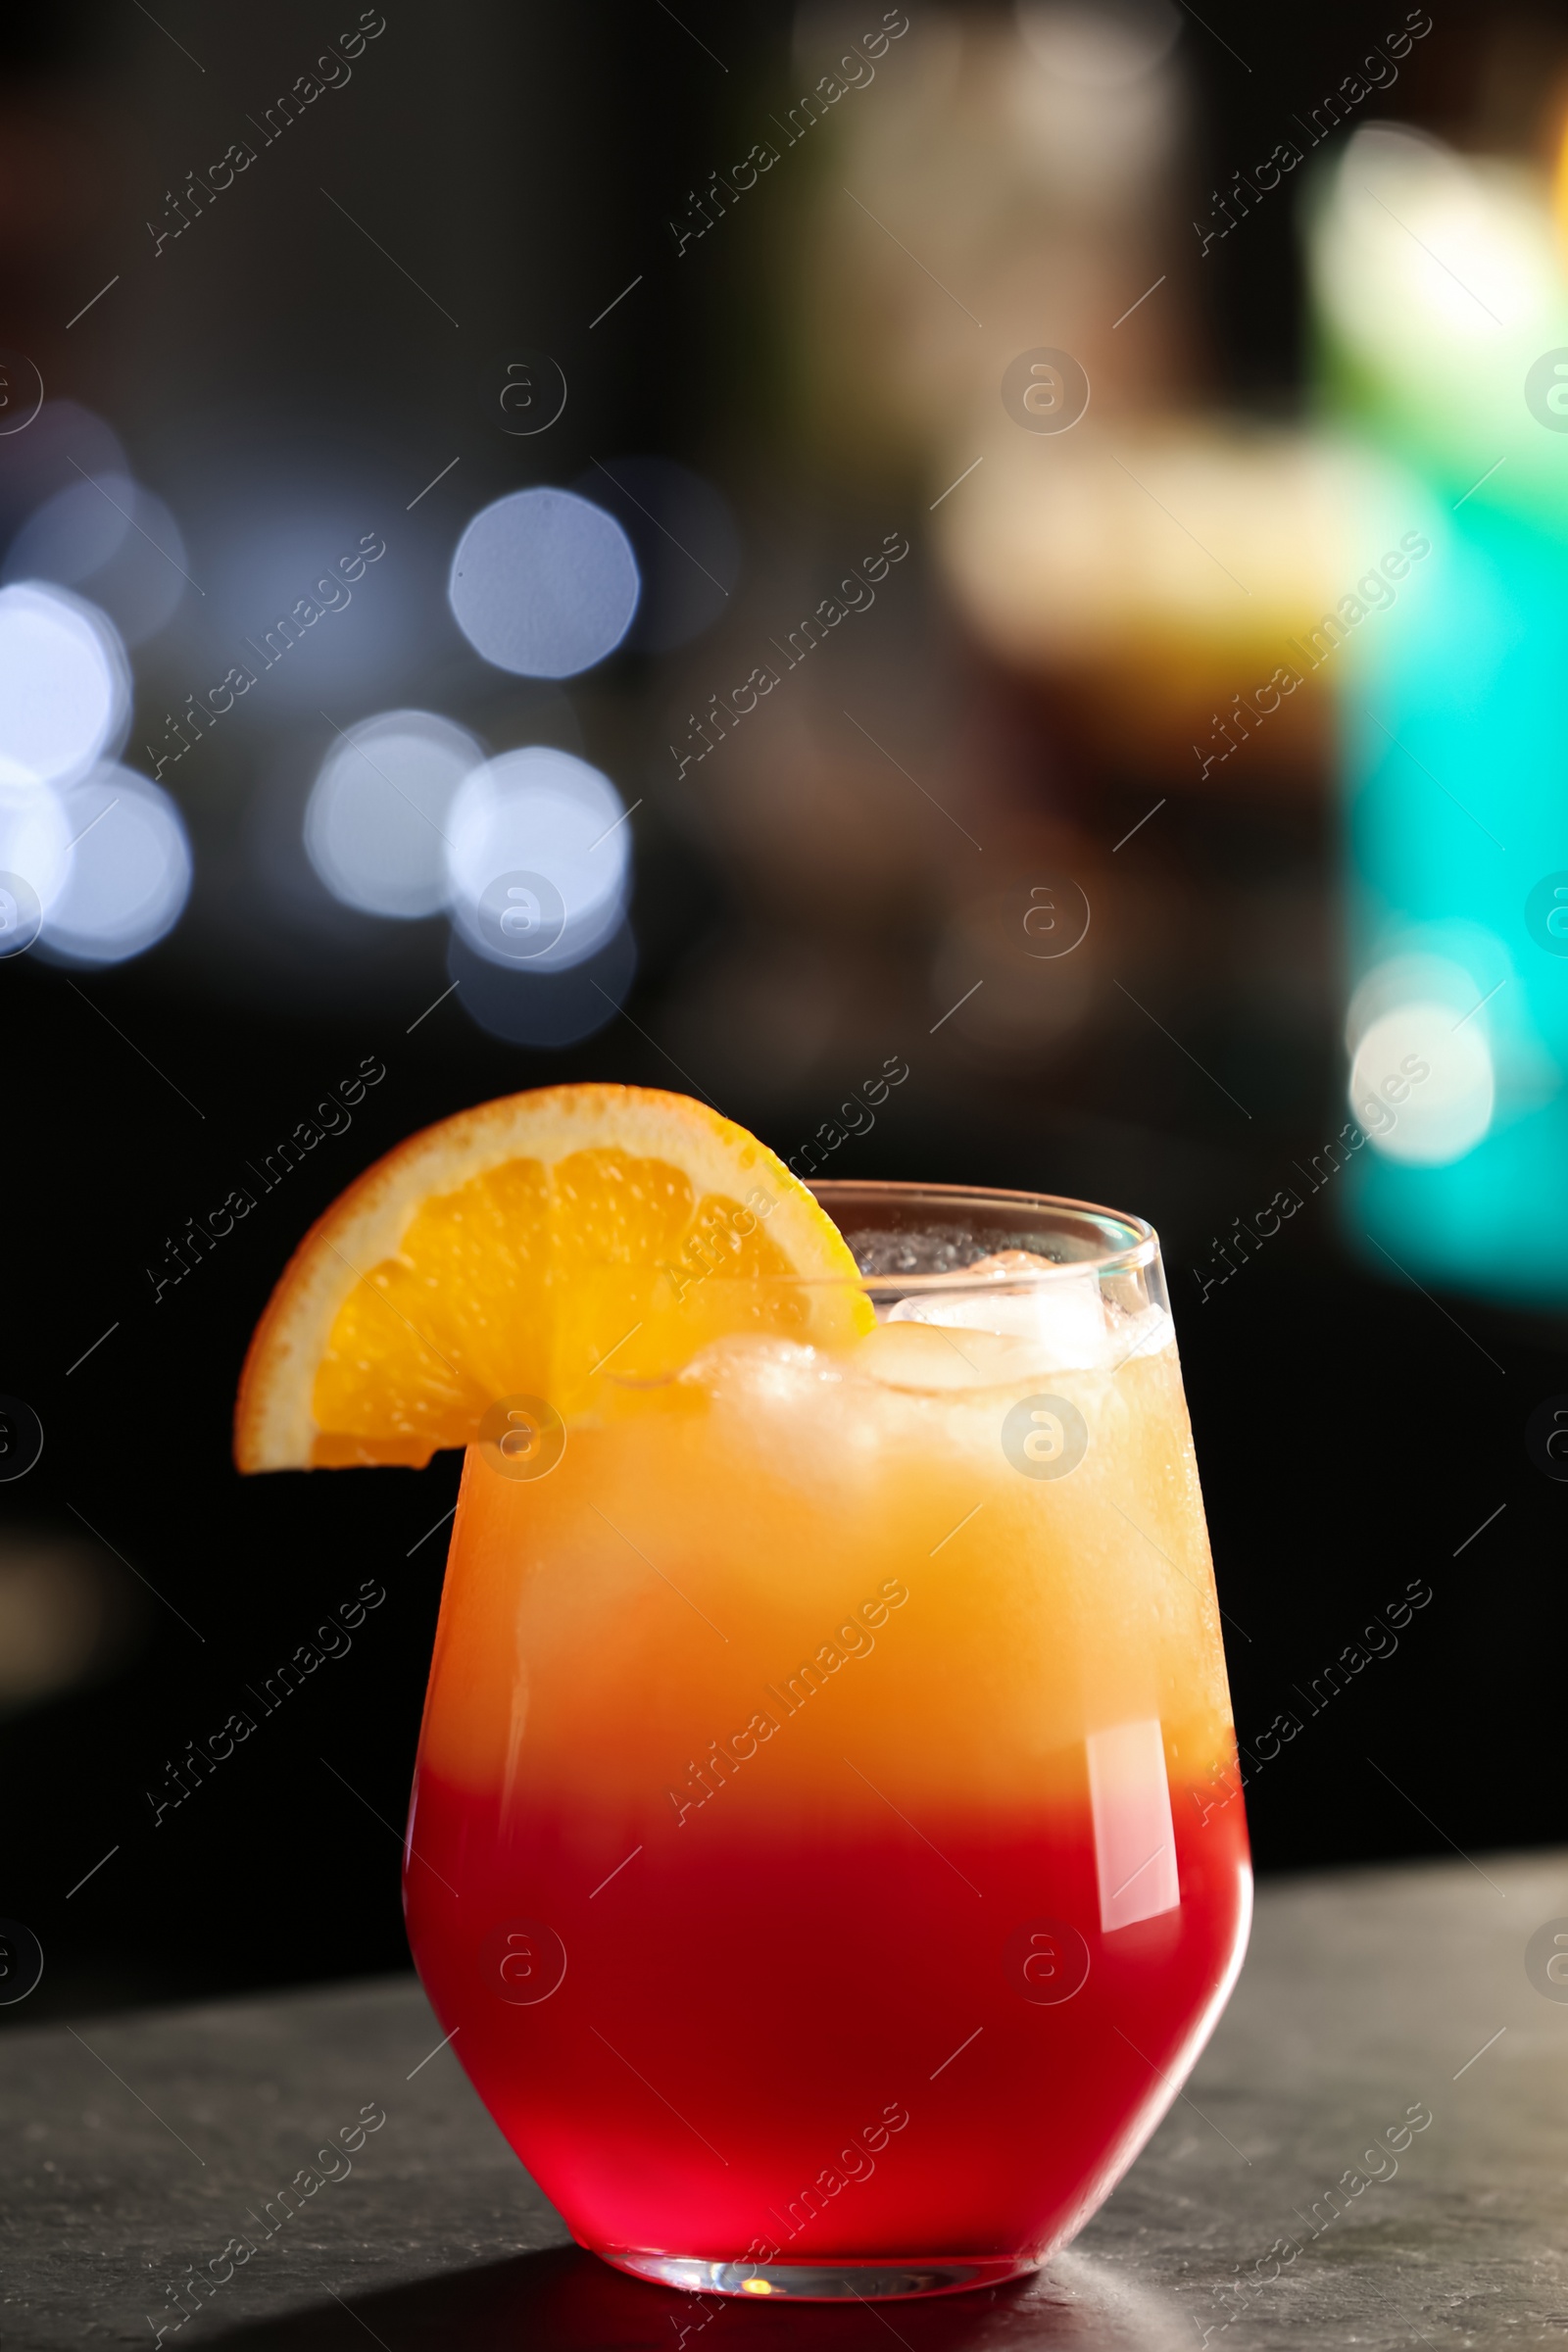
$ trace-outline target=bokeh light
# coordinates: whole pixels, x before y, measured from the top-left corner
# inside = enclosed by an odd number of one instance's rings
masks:
[[[99,1676],[136,1644],[145,1625],[147,1604],[141,1588],[105,1550],[71,1537],[60,1537],[24,1523],[9,1526],[0,1538],[0,1719],[8,1719]]]
[[[727,502],[711,484],[686,466],[667,459],[640,456],[597,462],[577,487],[612,515],[631,541],[643,590],[625,644],[632,650],[660,655],[691,642],[722,617],[741,576],[741,537]]]
[[[605,659],[624,637],[637,606],[641,580],[627,534],[605,509],[569,492],[538,487],[510,495],[483,509],[465,529],[453,560],[449,583],[451,610],[467,640],[488,662],[517,674],[544,677],[572,676]]]
[[[625,902],[630,841],[621,799],[605,775],[567,753],[536,746],[503,755],[475,769],[461,786],[448,814],[449,869],[455,922],[467,944],[492,963],[526,964],[535,973],[564,971],[593,954],[617,928]],[[506,905],[492,906],[495,887],[521,875],[516,891],[533,890],[534,906],[519,895],[511,913]],[[529,937],[523,918],[553,911],[547,945],[535,946],[543,931]]]
[[[10,544],[1,576],[7,581],[36,579],[84,590],[107,612],[128,647],[143,643],[171,620],[188,583],[186,550],[172,514],[164,502],[122,473],[77,480],[48,499],[28,517]]]
[[[1169,0],[1094,0],[1094,5],[1063,4],[1063,0],[1021,0],[1015,14],[1026,48],[1054,76],[1096,91],[1138,80],[1164,63],[1181,32],[1181,17]]]
[[[462,783],[484,760],[477,739],[446,718],[416,710],[398,710],[368,718],[336,737],[312,789],[305,819],[305,844],[313,865],[327,889],[343,904],[371,914],[406,920],[439,911],[449,898],[447,814]]]
[[[119,634],[101,612],[66,591],[33,580],[0,588],[0,786],[23,788],[74,781],[122,741],[130,707],[130,674]]]
[[[172,930],[183,909],[190,891],[192,864],[184,824],[172,798],[144,776],[120,764],[107,764],[56,796],[72,841],[69,869],[44,910],[42,945],[67,960],[97,965],[120,962],[144,952]]]
[[[0,874],[21,879],[30,888],[39,908],[49,908],[64,886],[71,868],[71,831],[59,795],[47,787],[17,787],[0,784]],[[8,903],[3,909],[7,936],[11,935],[20,917]],[[7,886],[8,900],[16,896]]]
[[[100,568],[116,552],[128,529],[127,509],[134,486],[126,475],[116,472],[97,482],[78,480],[56,492],[29,515],[9,544],[4,563],[4,581],[38,578],[73,587]]]
[[[1451,1004],[1420,999],[1397,1005],[1372,1019],[1362,1035],[1351,1066],[1348,1100],[1373,1148],[1388,1158],[1413,1165],[1441,1166],[1461,1158],[1483,1140],[1492,1125],[1496,1088],[1491,1051],[1478,1019],[1455,1014]]]
[[[1404,126],[1373,122],[1353,131],[1318,226],[1319,288],[1338,329],[1382,359],[1430,351],[1434,335],[1482,345],[1501,327],[1531,321],[1560,307],[1562,298],[1549,225],[1523,186],[1488,167],[1478,168],[1434,137]]]
[[[622,919],[608,939],[569,970],[508,969],[474,952],[461,932],[454,932],[449,953],[449,972],[458,985],[458,999],[476,1025],[495,1038],[519,1047],[558,1050],[580,1042],[612,1021],[632,985],[637,969],[636,944],[629,923]]]
[[[48,400],[25,429],[0,438],[0,540],[9,540],[41,506],[62,490],[80,485],[85,476],[108,482],[114,475],[129,479],[129,464],[122,442],[106,420],[72,400]]]
[[[235,660],[255,673],[269,711],[326,711],[336,721],[410,694],[408,680],[430,644],[441,603],[433,525],[418,509],[388,541],[390,500],[380,475],[358,454],[343,450],[328,467],[319,452],[265,443],[234,480],[214,481],[199,464],[179,486],[180,508],[203,515],[203,555],[193,569],[205,594],[198,609],[218,676]]]

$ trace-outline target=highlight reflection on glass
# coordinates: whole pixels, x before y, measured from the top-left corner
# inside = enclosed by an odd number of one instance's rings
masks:
[[[1246,1935],[1250,1884],[1217,1605],[1157,1243],[1135,1219],[1028,1197],[844,1184],[817,1188],[867,1273],[861,1287],[757,1278],[756,1331],[701,1346],[659,1378],[605,1367],[566,1407],[515,1396],[516,1459],[478,1445],[465,1467],[419,1753],[404,1881],[410,1941],[442,2027],[499,2125],[580,2241],[630,2271],[696,2288],[825,2297],[927,2292],[1008,2278],[1066,2242],[1108,2193],[1178,2091],[1233,1982]]]

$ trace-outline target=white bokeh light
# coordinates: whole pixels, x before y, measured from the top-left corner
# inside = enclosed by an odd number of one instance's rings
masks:
[[[45,911],[55,903],[70,874],[72,862],[72,832],[60,796],[48,787],[16,788],[0,785],[0,873],[21,876],[29,886]]]
[[[112,623],[95,607],[60,588],[29,580],[0,589],[0,786],[14,789],[74,782],[122,741],[130,707],[130,676],[123,647]]]
[[[1356,1047],[1349,1079],[1348,1102],[1374,1149],[1387,1157],[1409,1165],[1445,1165],[1460,1158],[1484,1139],[1493,1122],[1496,1090],[1492,1055],[1479,1021],[1455,1012],[1451,1004],[1429,999],[1403,1003],[1380,1013],[1367,1024]]]
[[[621,800],[609,780],[583,760],[550,747],[531,747],[503,755],[476,769],[461,786],[449,814],[449,872],[454,918],[464,938],[491,962],[523,961],[532,973],[565,970],[586,958],[615,932],[624,908],[630,842]],[[555,935],[535,954],[524,937],[513,954],[483,909],[504,877],[537,876],[557,903]]]
[[[1435,335],[1448,351],[1458,342],[1481,348],[1501,329],[1547,327],[1558,310],[1560,274],[1549,219],[1523,176],[1472,162],[1426,133],[1404,124],[1373,122],[1353,130],[1332,182],[1325,183],[1316,260],[1320,296],[1333,322],[1348,339],[1397,364],[1431,359]],[[1517,386],[1509,377],[1508,402],[1522,408]]]
[[[68,874],[45,907],[41,936],[44,946],[74,961],[95,964],[119,962],[144,952],[174,927],[190,892],[191,857],[183,823],[172,800],[149,779],[122,765],[104,765],[57,796],[73,844]]]
[[[467,640],[487,662],[516,674],[554,678],[573,675],[604,660],[623,638],[636,611],[641,583],[631,544],[615,519],[589,500],[558,489],[536,488],[512,494],[483,509],[466,527],[453,560],[448,591],[452,612]]]
[[[313,865],[327,889],[344,905],[383,917],[412,919],[437,912],[448,901],[449,810],[463,781],[484,760],[483,749],[468,732],[436,714],[403,709],[368,718],[337,737],[313,785],[305,819],[305,844]]]

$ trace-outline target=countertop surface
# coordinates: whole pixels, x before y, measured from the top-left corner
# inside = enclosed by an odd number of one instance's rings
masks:
[[[0,2343],[13,2348],[145,2344],[179,2311],[169,2290],[211,2261],[334,2132],[384,2110],[345,2177],[329,2181],[166,2342],[343,2352],[377,2341],[389,2352],[656,2347],[817,2346],[824,2352],[989,2352],[989,2347],[1168,2348],[1278,2346],[1451,2347],[1568,2342],[1568,1990],[1545,1976],[1552,1922],[1568,1933],[1568,1856],[1481,1857],[1265,1885],[1241,1984],[1190,2083],[1126,2180],[1068,2253],[1013,2286],[919,2303],[790,2307],[689,2297],[620,2277],[574,2248],[478,2103],[413,1978],[9,2030],[0,2040],[5,2242]],[[1372,2159],[1412,2114],[1431,2116],[1398,2153]]]

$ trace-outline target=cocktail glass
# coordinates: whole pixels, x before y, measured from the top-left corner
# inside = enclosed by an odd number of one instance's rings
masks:
[[[1250,1904],[1249,1856],[1211,1561],[1156,1236],[1139,1219],[1053,1198],[891,1184],[813,1187],[863,1269],[834,1345],[781,1338],[778,1283],[752,1333],[737,1282],[730,1330],[659,1377],[603,1371],[588,1403],[563,1420],[545,1399],[499,1400],[490,1438],[466,1455],[416,1768],[404,1875],[409,1933],[420,1975],[454,2050],[508,2139],[582,2244],[640,2276],[708,2292],[814,2297],[913,2295],[998,2282],[1064,2245],[1108,2194],[1178,2093],[1239,1971]],[[800,1324],[824,1327],[800,1283]]]

